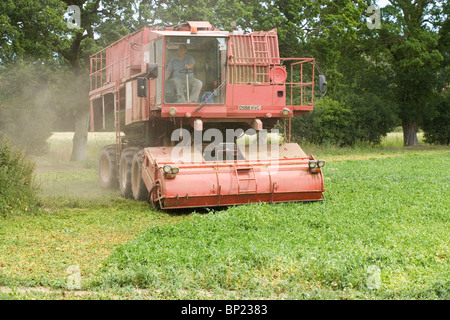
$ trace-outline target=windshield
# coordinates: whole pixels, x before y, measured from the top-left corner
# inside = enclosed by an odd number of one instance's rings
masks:
[[[227,39],[223,37],[167,37],[166,42],[164,100],[166,104],[224,104],[225,99],[226,64],[227,52]]]

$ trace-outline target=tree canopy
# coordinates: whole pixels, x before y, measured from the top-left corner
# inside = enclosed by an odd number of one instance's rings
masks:
[[[393,0],[381,10],[381,28],[368,28],[368,6],[376,4],[370,0],[282,0],[266,1],[244,0],[195,0],[80,0],[76,1],[50,0],[5,0],[0,3],[0,73],[5,80],[0,92],[1,111],[19,112],[18,104],[20,91],[10,91],[6,85],[13,85],[10,69],[30,61],[36,70],[46,65],[54,76],[39,82],[41,72],[22,73],[22,81],[37,82],[59,92],[60,101],[52,101],[53,112],[60,115],[66,114],[75,133],[72,160],[84,160],[89,110],[87,94],[89,55],[130,33],[150,25],[168,26],[191,20],[206,20],[221,29],[230,30],[235,26],[244,31],[277,29],[281,54],[286,57],[314,56],[321,71],[328,76],[328,95],[309,116],[296,118],[293,123],[299,137],[318,142],[328,141],[332,143],[352,144],[358,140],[376,142],[394,126],[402,125],[405,145],[417,144],[416,132],[420,128],[424,130],[429,142],[448,143],[448,131],[443,124],[449,115],[448,95],[444,89],[450,81],[449,28],[449,4],[445,1],[419,0],[415,1]],[[69,28],[67,7],[74,4],[80,8],[81,28]],[[3,120],[0,124],[0,133],[15,130]],[[39,104],[31,100],[23,104],[36,110],[40,108]],[[68,80],[72,85],[65,86]]]

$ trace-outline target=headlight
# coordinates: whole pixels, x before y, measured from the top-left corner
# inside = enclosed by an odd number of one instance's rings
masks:
[[[309,163],[309,167],[310,169],[314,169],[315,168],[317,164],[315,160],[310,160]]]
[[[288,116],[290,112],[291,111],[287,108],[284,108],[281,113],[282,113],[283,116]]]
[[[168,110],[169,115],[171,116],[175,116],[175,115],[177,112],[176,108],[172,107]]]
[[[179,172],[179,168],[177,167],[172,167],[169,165],[164,165],[163,167],[164,177],[168,179],[173,179],[175,178],[177,173]]]
[[[325,165],[325,160],[319,160],[317,161],[317,165],[320,169],[321,168]]]

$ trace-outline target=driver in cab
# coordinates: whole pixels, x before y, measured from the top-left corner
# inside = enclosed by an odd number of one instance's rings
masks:
[[[187,54],[187,47],[185,44],[181,44],[178,49],[177,56],[171,59],[166,69],[166,79],[168,79],[167,84],[168,93],[173,92],[176,97],[172,103],[198,103],[200,92],[202,88],[202,82],[194,77],[193,70],[195,62],[194,58]]]

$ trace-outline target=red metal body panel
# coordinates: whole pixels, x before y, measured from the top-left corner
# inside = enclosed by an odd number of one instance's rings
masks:
[[[237,84],[233,85],[229,85],[227,88],[227,101],[230,101],[231,109],[237,110],[237,105],[252,105],[271,106],[275,106],[279,107],[282,106],[286,106],[285,87],[284,85],[273,85],[267,86],[259,85],[246,85]]]

